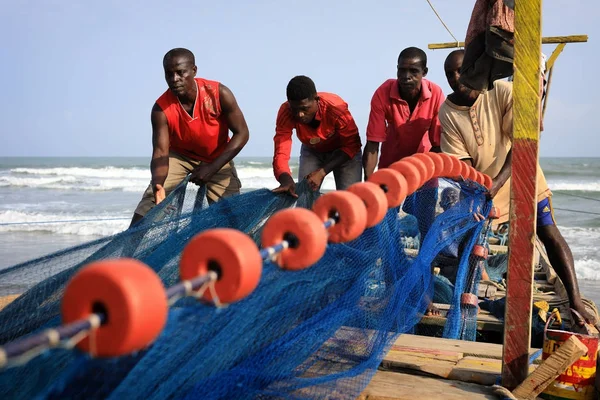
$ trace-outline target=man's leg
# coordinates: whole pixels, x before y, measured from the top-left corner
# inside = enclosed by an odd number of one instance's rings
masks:
[[[169,171],[163,186],[165,190],[165,195],[168,196],[172,191],[193,169],[198,162],[189,159],[177,153],[171,152],[169,155]],[[144,193],[134,213],[130,226],[131,227],[143,218],[147,213],[151,209],[156,205],[152,185],[151,183]]]
[[[301,147],[301,150],[299,160],[299,167],[297,181],[299,182],[303,180],[307,175],[313,172],[318,169],[323,167],[324,161],[320,155],[312,151],[308,147],[303,144]]]
[[[347,161],[339,167],[334,169],[333,172],[337,190],[344,190],[353,184],[362,181],[362,153],[359,151],[355,156],[355,157]]]
[[[241,183],[238,177],[233,160],[224,166],[216,173],[212,177],[206,186],[207,190],[207,199],[209,204],[212,204],[223,198],[239,194],[241,189]]]
[[[423,243],[424,239],[435,218],[436,212],[438,181],[437,179],[432,179],[426,183],[414,193],[407,197],[401,209],[408,214],[414,215],[417,219],[419,228],[421,245]]]
[[[573,256],[569,246],[557,227],[554,219],[552,206],[550,197],[538,202],[537,219],[537,234],[546,249],[550,263],[557,273],[564,285],[568,294],[570,306],[584,317],[588,322],[593,324],[596,322],[594,317],[586,310],[580,294],[575,269]],[[582,326],[584,321],[582,321],[574,315],[574,320]]]

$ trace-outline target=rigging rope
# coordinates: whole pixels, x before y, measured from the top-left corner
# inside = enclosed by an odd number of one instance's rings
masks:
[[[453,38],[456,42],[457,43],[457,47],[461,47],[459,45],[460,41],[456,38],[442,19],[440,15],[438,13],[433,5],[430,1],[431,0],[426,0],[429,5],[439,20],[440,21],[447,31]]]

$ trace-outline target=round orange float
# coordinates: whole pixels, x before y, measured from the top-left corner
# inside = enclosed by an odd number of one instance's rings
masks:
[[[488,175],[487,174],[483,174],[483,178],[484,180],[483,184],[488,190],[491,189],[493,182],[492,178]]]
[[[315,202],[312,209],[319,218],[324,222],[331,218],[335,219],[337,223],[328,229],[330,242],[337,243],[345,242],[353,240],[360,236],[366,227],[367,217],[367,211],[364,203],[356,194],[346,191],[333,191],[320,196]]]
[[[426,164],[421,160],[413,156],[407,157],[400,161],[405,161],[409,162],[413,164],[418,168],[421,180],[422,180],[420,185],[418,186],[420,187],[429,179],[428,177],[433,174],[433,171],[429,171]]]
[[[250,237],[244,233],[230,228],[217,228],[202,232],[192,238],[183,250],[180,262],[180,274],[181,280],[190,280],[197,277],[206,275],[210,270],[217,273],[218,279],[214,287],[220,302],[229,303],[242,299],[252,292],[258,285],[262,271],[263,262],[258,247]],[[213,300],[211,294],[208,289],[202,297],[206,300]]]
[[[447,168],[446,172],[446,177],[448,177],[454,179],[458,178],[460,176],[462,169],[461,163],[463,163],[457,157],[449,155],[444,155],[446,156],[446,160],[444,161],[448,160],[446,167]],[[448,168],[449,164],[450,168]]]
[[[387,212],[388,206],[386,195],[377,184],[370,182],[360,182],[352,185],[346,189],[350,192],[355,194],[361,198],[366,206],[367,218],[366,227],[369,228],[374,226],[383,220]]]
[[[104,323],[94,331],[90,332],[94,345],[90,347],[90,337],[85,338],[76,345],[80,350],[87,352],[94,351],[93,355],[101,357],[114,357],[129,354],[147,347],[158,337],[166,324],[168,312],[168,303],[165,289],[158,275],[150,268],[138,260],[126,258],[94,262],[83,268],[71,279],[66,287],[61,305],[61,310],[63,323],[67,324],[90,317],[91,314],[104,314]]]
[[[434,169],[434,173],[433,177],[436,178],[442,177],[444,174],[445,167],[444,162],[444,157],[437,153],[431,152],[427,152],[429,153],[422,153],[431,159],[434,164],[435,168]]]
[[[407,196],[413,193],[424,183],[422,179],[420,170],[415,164],[406,160],[401,160],[390,165],[389,168],[394,170],[398,172],[403,175],[406,180],[406,196]]]
[[[268,219],[262,231],[261,244],[263,248],[274,246],[285,240],[289,243],[289,247],[281,251],[275,258],[276,263],[283,269],[298,270],[306,268],[316,263],[325,253],[327,244],[327,232],[321,219],[312,211],[304,208],[289,208],[277,212]]]
[[[476,257],[482,259],[487,259],[488,257],[488,249],[485,247],[481,245],[476,244],[473,248],[471,254]]]
[[[411,158],[421,161],[425,165],[425,169],[426,175],[421,177],[425,180],[424,181],[426,182],[435,177],[436,166],[432,158],[425,153],[418,153],[411,156]]]
[[[461,175],[464,180],[467,180],[469,176],[471,168],[467,163],[461,160],[459,160],[459,161],[461,165],[460,177]]]
[[[477,176],[477,171],[475,168],[471,167],[469,167],[468,173],[465,179],[472,180],[470,181],[476,182]]]
[[[392,208],[400,206],[405,199],[407,195],[408,184],[406,179],[402,174],[395,170],[390,168],[384,168],[375,172],[368,178],[368,182],[371,182],[379,186],[385,194],[387,200],[388,208]]]
[[[478,171],[477,172],[475,182],[476,182],[481,185],[484,186],[485,181],[485,177],[484,174]]]

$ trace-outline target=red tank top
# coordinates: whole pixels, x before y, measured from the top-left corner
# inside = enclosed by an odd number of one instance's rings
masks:
[[[221,114],[219,91],[219,82],[199,78],[195,78],[198,88],[192,116],[183,108],[179,100],[169,89],[155,102],[163,111],[167,119],[170,136],[170,150],[174,151],[190,158],[206,162],[211,162],[222,153],[229,140],[228,127],[226,120]]]

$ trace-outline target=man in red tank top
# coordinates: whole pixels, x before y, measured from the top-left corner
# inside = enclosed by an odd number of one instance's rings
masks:
[[[198,185],[206,184],[207,196],[210,205],[221,198],[239,193],[241,186],[232,160],[249,140],[249,131],[244,117],[232,92],[221,83],[196,77],[197,69],[193,53],[187,49],[175,48],[166,53],[163,60],[165,76],[169,89],[163,93],[153,106],[151,114],[153,152],[151,163],[152,179],[139,204],[132,219],[132,225],[141,219],[155,205],[161,202],[187,175],[191,173],[190,181]]]
[[[302,144],[299,162],[298,180],[306,178],[313,191],[319,189],[326,175],[333,171],[337,189],[342,190],[353,184],[362,180],[361,150],[361,142],[358,129],[345,101],[335,94],[316,91],[314,82],[306,76],[296,76],[289,82],[286,90],[288,100],[281,105],[277,116],[273,164],[274,174],[280,185],[274,192],[286,192],[296,197],[294,180],[289,167],[293,129]]]

